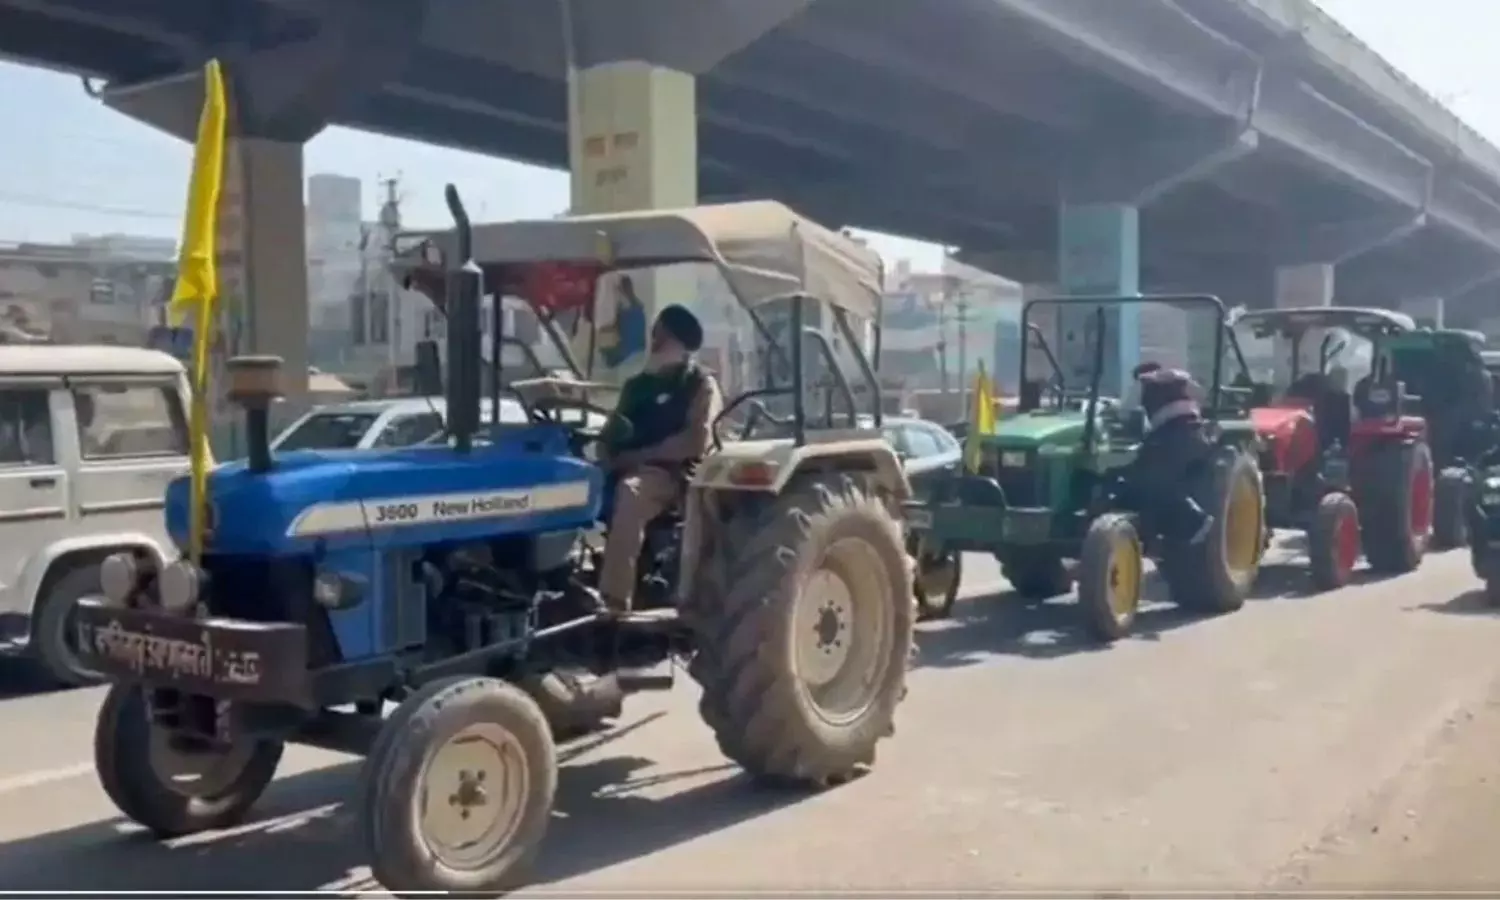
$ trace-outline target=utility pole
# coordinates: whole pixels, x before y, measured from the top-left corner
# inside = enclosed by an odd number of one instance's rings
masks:
[[[378,219],[381,236],[379,255],[381,274],[380,282],[385,288],[384,293],[386,300],[388,362],[393,378],[400,364],[401,331],[400,296],[390,272],[391,258],[395,237],[401,226],[399,177],[384,178],[381,182],[385,189],[385,197]]]
[[[939,360],[941,395],[946,401],[950,394],[950,384],[948,364],[948,344],[947,340],[948,322],[948,305],[951,298],[952,279],[944,275],[942,283],[942,289],[938,312],[938,337],[937,348]]]
[[[966,393],[968,388],[967,367],[967,335],[968,315],[970,298],[966,287],[960,287],[956,304],[958,343],[958,379],[961,395],[967,403]]]

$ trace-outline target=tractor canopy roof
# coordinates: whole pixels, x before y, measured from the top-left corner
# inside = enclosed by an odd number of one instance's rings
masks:
[[[653,210],[474,225],[473,230],[473,260],[483,268],[524,266],[535,263],[573,264],[597,272],[699,262],[718,266],[732,290],[745,306],[756,307],[803,291],[853,315],[872,320],[879,318],[883,266],[878,255],[849,236],[819,225],[775,201],[749,201],[671,210]],[[403,236],[422,239],[420,247],[398,255],[397,265],[431,268],[457,249],[457,235],[452,230]]]
[[[1455,352],[1472,357],[1480,354],[1487,340],[1482,332],[1458,329],[1422,329],[1400,335],[1391,339],[1389,345],[1393,350],[1412,351]]]
[[[1235,327],[1247,329],[1258,338],[1278,336],[1298,337],[1310,330],[1341,328],[1355,335],[1370,340],[1388,337],[1414,331],[1417,327],[1413,319],[1404,314],[1378,308],[1342,307],[1328,306],[1255,310],[1240,313],[1235,321]]]

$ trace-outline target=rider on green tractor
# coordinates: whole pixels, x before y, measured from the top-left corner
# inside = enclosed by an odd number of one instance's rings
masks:
[[[1159,497],[1160,526],[1164,535],[1197,544],[1206,539],[1214,523],[1214,517],[1202,508],[1184,483],[1183,473],[1202,463],[1214,452],[1217,443],[1206,435],[1201,408],[1194,396],[1197,388],[1190,375],[1182,370],[1162,368],[1159,364],[1147,363],[1137,368],[1141,406],[1146,418],[1147,430],[1138,451],[1132,483],[1139,492]]]

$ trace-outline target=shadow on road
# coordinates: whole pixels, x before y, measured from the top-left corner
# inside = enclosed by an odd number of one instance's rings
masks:
[[[1081,613],[1072,594],[1040,601],[1022,599],[1011,590],[969,597],[956,606],[954,616],[948,620],[923,626],[918,635],[918,665],[937,668],[954,668],[980,663],[998,655],[1013,655],[1036,659],[1047,659],[1108,650],[1110,646],[1090,637],[1081,623]],[[1199,620],[1198,616],[1165,602],[1166,588],[1154,574],[1147,575],[1146,603],[1137,615],[1132,634],[1124,640],[1156,640],[1169,631]]]
[[[1258,576],[1248,595],[1249,600],[1279,600],[1315,597],[1330,592],[1315,588],[1308,562],[1304,558],[1263,563]],[[1352,573],[1347,587],[1356,587],[1376,582],[1384,577],[1366,568],[1359,568]]]
[[[1410,609],[1443,613],[1447,614],[1475,616],[1479,615],[1492,616],[1500,614],[1500,609],[1488,598],[1486,590],[1481,586],[1463,592],[1447,600],[1420,604]]]
[[[350,893],[380,889],[369,879],[364,849],[355,841],[351,802],[357,789],[358,761],[278,779],[257,808],[255,820],[234,830],[190,837],[164,845],[153,840],[140,828],[118,818],[0,845],[0,882],[9,891],[199,892],[204,891],[330,891]],[[603,756],[580,762],[646,722],[637,722],[595,737],[586,744],[565,747],[554,821],[533,877],[539,883],[572,877],[646,855],[780,809],[808,795],[802,793],[754,790],[736,767],[728,765],[674,772],[639,774],[651,761],[628,756]]]
[[[6,658],[0,660],[0,701],[30,696],[37,696],[65,691],[70,689],[59,685],[42,675],[35,667],[20,659]]]

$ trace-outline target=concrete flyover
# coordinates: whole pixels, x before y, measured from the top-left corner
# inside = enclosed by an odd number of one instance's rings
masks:
[[[242,167],[262,198],[243,201],[249,294],[279,299],[252,304],[266,348],[296,357],[292,287],[270,272],[299,257],[290,196],[300,180],[300,144],[331,122],[574,170],[574,208],[602,209],[773,194],[822,219],[938,241],[1009,277],[1074,290],[1209,289],[1237,302],[1341,302],[1445,305],[1449,321],[1485,319],[1500,297],[1500,153],[1305,0],[1137,0],[1127,5],[1074,0],[635,0],[628,15],[612,0],[501,0],[464,4],[391,0],[223,0],[213,5],[144,0],[0,0],[0,53],[106,79],[105,102],[180,136],[191,132],[197,88],[192,73],[209,54],[227,60],[235,86]],[[1126,321],[1116,373],[1139,344]]]

